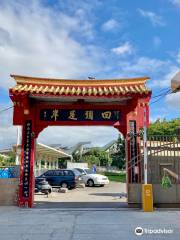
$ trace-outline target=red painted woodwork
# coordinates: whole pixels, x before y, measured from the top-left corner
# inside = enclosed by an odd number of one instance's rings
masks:
[[[137,94],[132,94],[128,95],[132,98],[119,103],[112,103],[101,103],[95,102],[87,103],[81,100],[81,102],[71,103],[71,97],[68,96],[69,103],[60,102],[56,103],[54,102],[48,101],[49,95],[44,94],[44,98],[46,99],[46,102],[42,102],[41,99],[35,99],[29,96],[26,92],[14,93],[10,89],[10,97],[14,104],[14,110],[13,121],[14,125],[22,125],[23,127],[22,139],[21,158],[21,172],[20,177],[19,200],[19,206],[26,206],[31,207],[33,206],[34,184],[34,173],[35,151],[35,143],[36,139],[41,131],[45,128],[49,126],[110,126],[114,127],[126,137],[129,132],[129,121],[133,120],[136,121],[137,133],[143,127],[144,117],[144,108],[146,108],[147,115],[147,119],[146,123],[148,128],[149,120],[149,109],[148,104],[151,96],[151,92],[147,93]],[[79,121],[69,122],[65,121],[59,122],[44,122],[40,121],[40,110],[44,108],[51,108],[56,109],[58,106],[62,109],[75,109],[73,110],[82,109],[93,110],[98,109],[113,110],[117,110],[121,111],[121,119],[116,122],[105,121],[101,122],[89,121]],[[23,173],[24,171],[23,167],[24,163],[24,139],[25,135],[24,128],[26,120],[31,120],[32,122],[31,154],[30,161],[30,183],[29,187],[30,191],[30,194],[28,198],[24,198],[22,195]],[[126,151],[127,165],[128,169],[130,158],[130,143],[128,140],[126,144],[127,148]],[[141,165],[142,164],[138,163],[139,171],[138,180],[136,181],[140,182],[141,176]],[[137,137],[137,153],[140,153],[140,143]],[[131,171],[128,170],[128,182],[132,181]],[[92,96],[92,99],[100,98],[100,96],[96,97]],[[122,97],[118,96],[118,100]],[[108,98],[108,96],[101,96],[104,97]],[[84,96],[84,101],[86,98]],[[38,97],[38,94],[35,95]]]

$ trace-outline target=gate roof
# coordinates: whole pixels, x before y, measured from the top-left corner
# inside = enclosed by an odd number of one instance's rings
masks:
[[[16,86],[10,89],[10,93],[16,94],[20,94],[25,93],[33,95],[44,96],[48,95],[53,96],[80,96],[89,97],[93,96],[102,97],[111,97],[111,98],[120,96],[143,95],[141,94],[149,95],[151,92],[146,86],[145,84],[149,77],[132,78],[124,79],[117,79],[87,80],[59,79],[43,78],[31,77],[15,75],[10,75],[16,80]]]

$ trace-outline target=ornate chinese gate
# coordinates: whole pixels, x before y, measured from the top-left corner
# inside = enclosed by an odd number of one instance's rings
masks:
[[[104,80],[74,80],[52,79],[27,77],[15,75],[10,75],[16,80],[16,86],[10,89],[10,97],[14,104],[14,114],[13,121],[14,125],[23,125],[21,156],[21,169],[20,178],[19,201],[19,206],[24,206],[33,207],[35,147],[35,141],[41,131],[45,128],[49,126],[113,126],[125,136],[129,136],[126,146],[127,158],[127,163],[133,162],[133,167],[127,167],[128,171],[128,182],[141,182],[141,165],[138,159],[140,148],[138,137],[139,130],[143,127],[144,108],[146,108],[147,118],[147,126],[149,122],[149,109],[148,105],[151,95],[151,91],[146,88],[145,84],[148,77],[126,79]]]

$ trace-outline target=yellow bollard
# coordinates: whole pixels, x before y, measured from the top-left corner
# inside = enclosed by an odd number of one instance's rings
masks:
[[[142,204],[144,212],[152,212],[153,210],[153,199],[152,184],[143,184],[142,187]]]

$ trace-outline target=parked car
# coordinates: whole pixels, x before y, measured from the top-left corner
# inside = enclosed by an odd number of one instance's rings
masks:
[[[39,193],[39,192],[43,193],[47,195],[51,193],[52,192],[52,188],[47,181],[43,178],[39,178],[35,180],[35,193]]]
[[[96,185],[104,186],[105,185],[109,184],[109,180],[106,176],[94,173],[91,169],[87,168],[74,168],[77,170],[82,174],[81,177],[83,180],[83,181],[87,186],[92,187]]]
[[[61,187],[71,189],[75,188],[78,184],[81,178],[80,177],[80,173],[75,170],[63,169],[59,169],[61,170],[49,170],[44,173],[38,177],[36,178],[36,182],[43,178],[44,179],[53,187]]]

